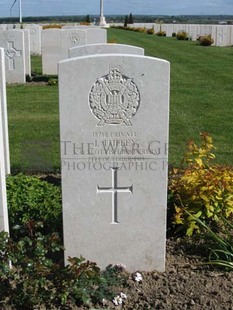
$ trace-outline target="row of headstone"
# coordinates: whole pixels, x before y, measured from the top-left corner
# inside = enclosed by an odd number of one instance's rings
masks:
[[[138,47],[116,44],[93,44],[69,49],[70,59],[59,62],[60,133],[61,141],[62,188],[63,204],[63,220],[65,257],[81,255],[88,259],[96,262],[102,269],[111,263],[125,266],[128,271],[145,270],[155,270],[164,271],[165,264],[167,182],[167,155],[169,100],[169,63],[163,60],[144,56],[144,50]]]
[[[77,28],[65,29],[51,29],[43,30],[42,35],[42,68],[43,74],[51,74],[49,75],[57,74],[57,66],[59,61],[68,58],[68,52],[70,47],[80,46],[88,44],[101,43],[107,43],[107,33],[105,29],[97,28],[90,28],[86,27],[81,29]]]
[[[129,54],[134,55],[132,54],[140,55],[144,55],[144,49],[139,47],[129,45],[117,44],[110,44],[107,43],[103,44],[92,44],[75,47],[69,48],[69,58],[86,56],[90,55],[101,54]]]
[[[8,134],[7,114],[6,101],[6,93],[5,70],[5,60],[4,49],[0,48],[0,231],[4,231],[9,232],[8,212],[7,208],[6,185],[6,175],[10,173],[9,147]]]
[[[211,35],[214,41],[213,45],[218,46],[229,46],[233,45],[233,25],[216,25],[194,24],[166,24],[160,23],[162,24],[156,23],[137,23],[127,26],[134,28],[139,28],[139,27],[148,29],[153,28],[156,33],[160,31],[166,32],[166,37],[172,37],[173,33],[176,33],[180,31],[184,31],[188,33],[189,37],[193,40],[197,40],[201,36],[207,35]]]
[[[31,55],[41,55],[41,36],[42,26],[37,24],[22,24],[24,25],[18,24],[1,24],[0,27],[0,31],[12,30],[17,29],[24,29],[29,30],[30,40],[30,51]]]

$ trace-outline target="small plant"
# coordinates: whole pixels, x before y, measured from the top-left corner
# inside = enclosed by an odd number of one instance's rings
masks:
[[[233,226],[230,221],[223,217],[221,219],[223,224],[219,227],[218,232],[214,232],[211,228],[198,218],[188,213],[188,215],[192,217],[199,225],[203,227],[204,231],[205,246],[208,250],[209,254],[208,258],[208,262],[206,264],[210,265],[214,265],[225,268],[233,271]]]
[[[69,265],[65,266],[59,264],[53,259],[54,255],[62,250],[61,242],[56,234],[45,236],[38,232],[34,231],[32,236],[26,236],[18,241],[14,241],[4,232],[0,232],[0,306],[12,309],[32,309],[36,308],[51,309],[62,309],[71,309],[78,305],[91,305],[95,303],[101,302],[103,297],[112,299],[116,293],[110,289],[113,283],[119,284],[115,279],[121,279],[115,270],[113,273],[106,271],[107,275],[101,272],[94,262],[87,261],[82,257],[69,258]],[[8,264],[11,260],[11,266]]]
[[[176,34],[176,38],[179,40],[188,40],[188,33],[184,31],[180,31]]]
[[[151,29],[147,29],[146,32],[148,34],[153,35],[155,33],[154,28],[149,28]]]
[[[62,25],[58,24],[51,24],[49,25],[45,25],[41,28],[43,28],[43,30],[49,29],[53,29],[53,28],[57,29],[61,29],[62,27]]]
[[[198,147],[191,139],[187,144],[182,167],[179,169],[173,168],[171,172],[169,184],[169,189],[173,199],[174,217],[172,221],[182,229],[186,229],[186,234],[190,236],[195,232],[200,232],[202,227],[200,226],[198,221],[194,220],[193,216],[198,219],[202,220],[206,224],[210,225],[211,229],[215,229],[221,222],[222,217],[229,219],[233,216],[233,167],[214,165],[210,163],[216,156],[211,152],[214,148],[211,137],[206,133],[201,133],[201,145]]]
[[[82,21],[84,22],[80,22],[80,25],[83,26],[90,26],[90,22]]]
[[[58,84],[58,79],[56,78],[49,78],[48,83],[49,86],[57,86]]]
[[[111,38],[113,39],[108,39],[108,43],[116,44],[117,43],[117,39],[115,38]]]
[[[166,36],[166,32],[164,31],[159,31],[155,34],[157,34],[157,36]]]
[[[133,31],[141,33],[146,32],[146,28],[144,27],[135,27],[137,28],[133,28]]]
[[[214,42],[214,41],[211,36],[212,35],[207,35],[205,36],[200,36],[198,39],[199,42],[201,46],[209,46],[213,44]]]
[[[176,32],[173,32],[172,35],[172,37],[176,37]]]

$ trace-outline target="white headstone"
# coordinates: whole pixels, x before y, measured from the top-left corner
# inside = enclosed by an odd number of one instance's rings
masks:
[[[7,24],[1,24],[0,27],[1,32],[2,31],[7,30]]]
[[[0,231],[4,231],[9,232],[8,213],[7,207],[6,186],[6,177],[5,164],[6,166],[4,155],[4,129],[5,127],[3,123],[2,123],[4,111],[2,110],[3,106],[2,101],[2,93],[1,93],[4,88],[4,85],[1,85],[4,83],[4,79],[2,79],[2,74],[3,75],[5,70],[4,67],[4,53],[3,49],[0,49],[0,60],[1,58],[0,65],[1,78],[0,84],[1,82],[0,91]]]
[[[216,46],[230,46],[231,44],[231,32],[230,34],[231,27],[228,25],[224,25],[222,26],[216,26]]]
[[[87,36],[87,44],[107,43],[107,31],[106,29],[96,28],[88,28],[87,30],[86,28]]]
[[[6,175],[11,173],[10,172],[10,157],[9,146],[8,125],[7,104],[6,88],[5,73],[5,62],[4,49],[0,47],[0,96],[1,108],[0,106],[1,112],[1,122],[2,126],[3,142],[4,148],[3,146],[4,153],[5,171]]]
[[[25,61],[25,57],[24,36],[24,31],[20,30],[8,30],[0,32],[0,47],[3,47],[5,52],[5,56],[6,78],[6,82],[10,84],[11,83],[26,83]]]
[[[230,41],[232,46],[233,44],[233,27],[231,24],[230,29],[230,33],[231,35],[230,36]]]
[[[165,24],[164,26],[163,24],[162,30],[166,32],[166,36],[168,37],[172,37],[173,29],[173,25],[171,24]]]
[[[74,47],[69,49],[69,58],[76,57],[92,55],[97,54],[112,54],[116,53],[125,54],[129,54],[144,55],[144,49],[139,47],[129,45],[117,44],[111,44],[105,43],[107,44],[93,44],[76,47]]]
[[[115,54],[111,55],[104,55],[72,58],[59,63],[60,132],[61,138],[63,214],[65,257],[83,255],[86,259],[94,261],[103,269],[110,264],[123,264],[128,271],[144,270],[155,270],[164,271],[165,265],[166,218],[167,190],[167,155],[169,100],[169,63],[163,60],[144,56]]]
[[[45,29],[47,30],[42,30],[42,68],[43,74],[57,74],[57,65],[60,60],[60,48],[61,40],[60,29]]]
[[[87,33],[85,30],[79,29],[62,29],[60,30],[61,36],[60,56],[60,60],[67,59],[69,56],[69,48],[73,47],[80,46],[87,44]]]
[[[191,24],[190,24],[188,29],[188,33],[190,38],[195,41],[197,40],[197,27],[194,23],[193,25]]]
[[[75,29],[47,29],[42,31],[42,68],[43,74],[57,74],[57,70],[58,62],[69,57],[68,52],[70,47],[85,45],[87,42],[87,34],[85,30]]]
[[[212,31],[212,25],[200,25],[200,35],[202,36],[206,36],[211,35]]]
[[[41,36],[42,28],[40,25],[32,24],[25,24],[24,27],[24,29],[29,29],[30,31],[30,47],[31,55],[41,55]]]
[[[25,71],[27,75],[31,76],[31,60],[30,43],[30,31],[27,29],[23,29],[24,33],[24,39],[25,55]]]

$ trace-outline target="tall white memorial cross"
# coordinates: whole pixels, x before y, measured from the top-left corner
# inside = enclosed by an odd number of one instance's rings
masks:
[[[117,173],[118,169],[117,167],[113,167],[111,168],[112,172],[112,187],[99,187],[97,184],[97,193],[112,193],[112,224],[117,224],[119,223],[118,218],[118,192],[121,193],[133,193],[133,185],[132,185],[129,187],[118,187],[117,183]]]
[[[103,11],[104,13],[103,6],[103,0],[100,0],[100,20],[99,25],[101,26],[105,26],[106,24],[105,18],[104,15]]]

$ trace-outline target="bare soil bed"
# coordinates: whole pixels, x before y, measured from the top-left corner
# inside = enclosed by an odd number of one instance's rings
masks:
[[[121,305],[116,306],[111,302],[105,302],[101,305],[96,305],[94,309],[126,309],[130,310],[141,309],[139,310],[150,309],[183,310],[187,309],[198,310],[233,310],[233,272],[222,271],[202,264],[203,260],[200,255],[195,254],[198,250],[193,243],[191,245],[187,239],[176,239],[172,238],[167,240],[167,251],[166,272],[162,273],[156,272],[141,272],[142,278],[142,282],[135,282],[133,274],[129,275],[127,282],[123,287],[117,288],[119,295],[122,291],[127,297]]]

